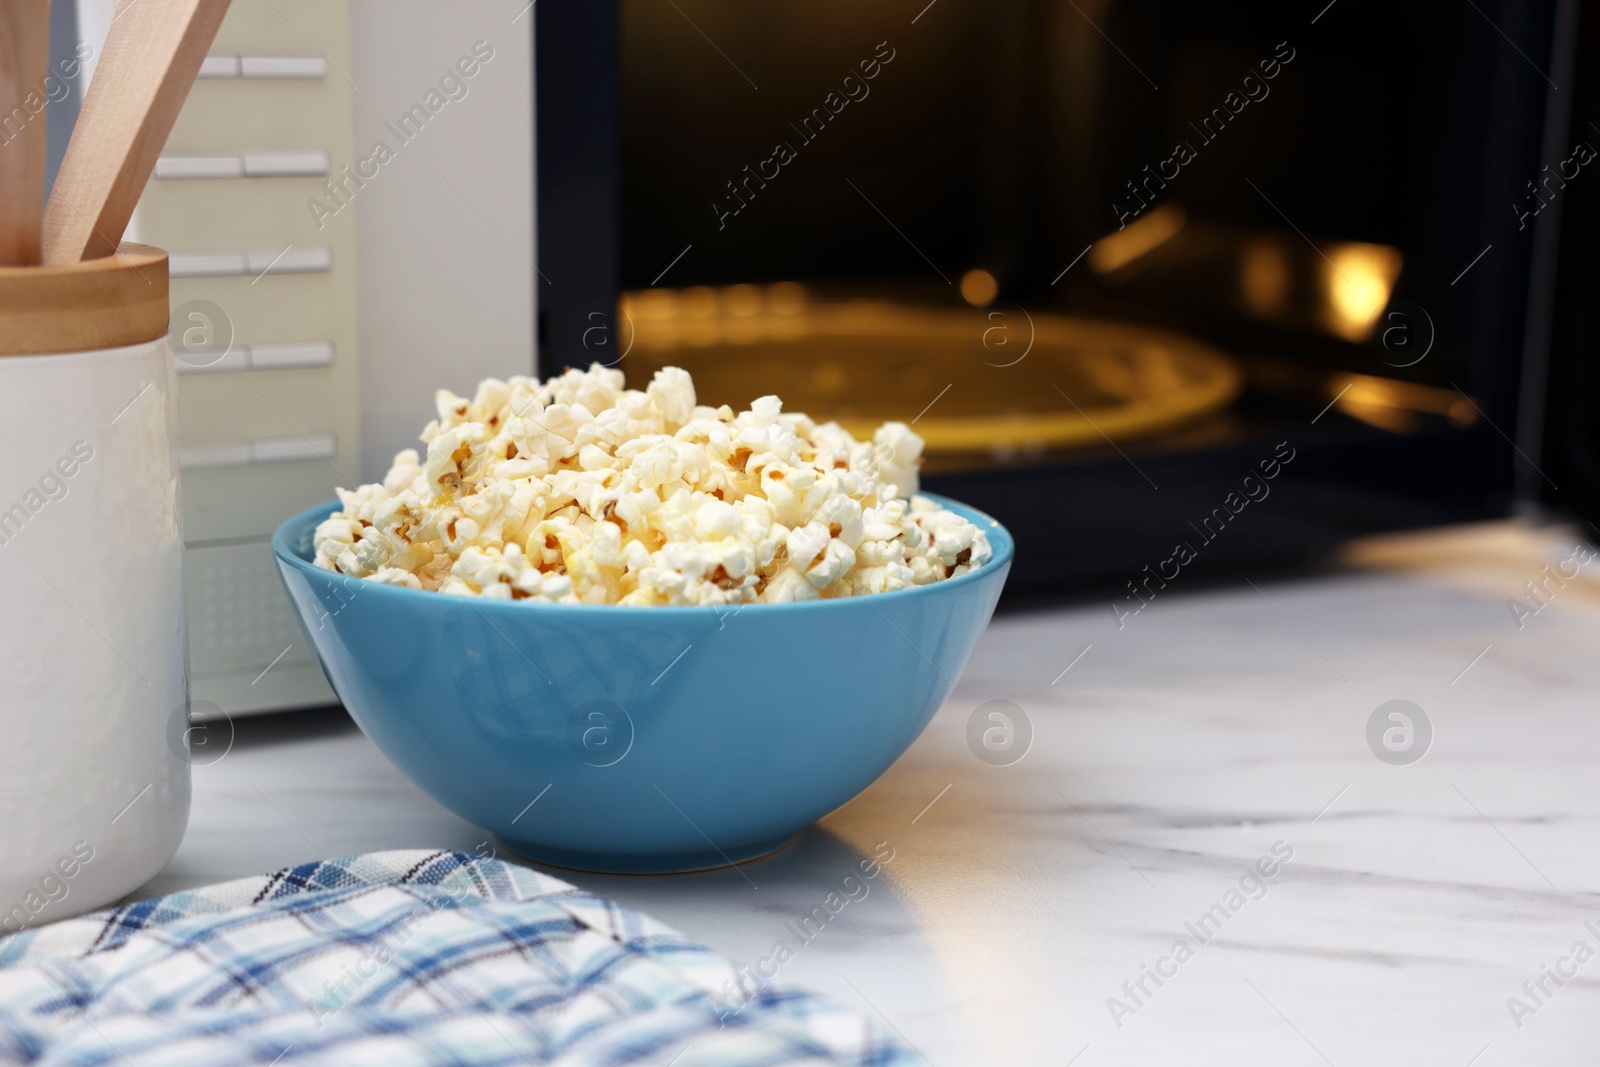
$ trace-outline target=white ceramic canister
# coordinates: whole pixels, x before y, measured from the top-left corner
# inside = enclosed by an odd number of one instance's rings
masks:
[[[191,788],[186,750],[187,690],[173,367],[167,342],[168,270],[163,251],[127,244],[115,256],[65,267],[0,268],[0,742],[0,934],[17,932],[114,902],[156,874],[174,854],[186,826]]]

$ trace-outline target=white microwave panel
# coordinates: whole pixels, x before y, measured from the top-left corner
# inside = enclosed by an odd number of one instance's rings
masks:
[[[416,435],[434,414],[434,393],[439,387],[469,393],[480,379],[535,372],[533,9],[523,0],[351,0],[355,146],[361,181],[336,215],[324,220],[331,231],[353,224],[358,235],[363,414],[361,478],[381,478],[398,449],[419,447]]]
[[[128,235],[170,253],[191,639],[192,691],[200,714],[241,714],[334,701],[278,582],[269,537],[282,519],[333,496],[335,487],[381,477],[395,451],[413,445],[441,386],[468,392],[482,377],[532,373],[535,366],[533,12],[525,0],[234,0],[134,217]],[[100,52],[116,0],[79,0],[79,27],[94,57]]]
[[[231,714],[329,703],[333,696],[282,587],[269,544],[246,544],[188,548],[184,562],[186,604],[190,623],[192,714],[197,718],[215,717],[218,711]]]

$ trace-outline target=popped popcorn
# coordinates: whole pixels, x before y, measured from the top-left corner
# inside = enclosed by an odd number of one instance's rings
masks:
[[[437,418],[422,431],[426,452],[400,451],[384,481],[338,492],[342,507],[315,531],[316,566],[357,578],[461,596],[563,603],[642,605],[708,605],[791,602],[886,592],[953,578],[984,565],[993,555],[987,538],[976,526],[917,492],[923,442],[905,423],[887,422],[870,441],[858,441],[836,423],[816,424],[804,414],[784,412],[777,396],[760,397],[744,412],[698,405],[692,378],[680,367],[663,368],[643,391],[625,389],[622,372],[597,366],[549,378],[485,379],[470,400],[443,389],[436,394]]]

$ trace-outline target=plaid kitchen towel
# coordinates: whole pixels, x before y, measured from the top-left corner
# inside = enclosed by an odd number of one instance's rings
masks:
[[[313,863],[261,876],[157,898],[0,939],[0,1063],[56,1067],[238,1067],[245,1064],[427,1065],[605,1067],[634,1063],[681,1067],[767,1067],[900,1065],[921,1062],[909,1048],[877,1031],[864,1017],[811,994],[769,986],[752,989],[733,963],[645,916],[534,870],[462,852],[395,851]]]

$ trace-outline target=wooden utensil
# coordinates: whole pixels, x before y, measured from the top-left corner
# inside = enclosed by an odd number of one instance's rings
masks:
[[[0,4],[0,265],[16,266],[37,264],[40,260],[46,148],[45,110],[47,102],[45,82],[49,56],[49,0],[3,0]]]
[[[228,0],[121,0],[47,205],[43,222],[44,262],[50,266],[113,254],[228,7]]]

